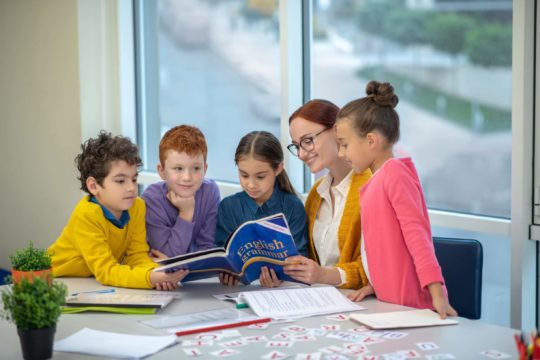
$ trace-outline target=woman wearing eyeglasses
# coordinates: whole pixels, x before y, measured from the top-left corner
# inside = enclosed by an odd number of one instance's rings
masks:
[[[308,102],[295,111],[289,118],[289,130],[292,142],[287,148],[294,155],[299,157],[315,174],[327,168],[328,173],[316,181],[309,193],[305,206],[307,214],[309,238],[308,243],[308,258],[302,256],[288,257],[284,271],[293,278],[309,284],[318,283],[328,284],[345,288],[358,288],[369,284],[360,257],[360,241],[361,235],[359,193],[361,186],[371,178],[371,172],[367,170],[360,174],[355,174],[349,162],[338,156],[339,146],[336,139],[334,127],[339,108],[330,101],[315,99]],[[277,286],[280,282],[274,274],[263,268],[260,280],[262,285],[268,287]]]

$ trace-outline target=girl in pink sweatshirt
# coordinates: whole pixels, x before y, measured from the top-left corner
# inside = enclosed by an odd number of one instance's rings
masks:
[[[360,192],[362,227],[361,256],[369,283],[349,296],[353,301],[359,301],[365,297],[374,294],[379,300],[417,308],[432,308],[442,317],[458,315],[449,303],[443,277],[434,251],[427,209],[417,172],[410,158],[394,158],[393,146],[399,139],[399,117],[394,108],[399,101],[391,84],[372,81],[366,87],[367,96],[350,102],[340,110],[336,127],[337,137],[340,144],[340,154],[350,162],[355,172],[360,173],[369,168],[373,174],[372,178],[363,186]]]

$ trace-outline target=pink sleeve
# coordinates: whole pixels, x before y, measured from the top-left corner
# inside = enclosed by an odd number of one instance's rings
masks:
[[[403,169],[398,165],[391,170],[385,180],[384,185],[391,204],[396,214],[406,246],[413,260],[417,275],[421,288],[425,288],[429,283],[438,282],[444,283],[441,270],[435,255],[428,214],[424,199],[420,185],[419,180],[408,171]]]

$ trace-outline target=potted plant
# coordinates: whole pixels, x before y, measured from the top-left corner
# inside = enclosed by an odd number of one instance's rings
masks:
[[[35,276],[44,279],[50,286],[52,283],[52,271],[51,266],[52,260],[50,254],[44,249],[35,248],[32,242],[30,242],[29,246],[23,249],[17,251],[9,257],[12,267],[12,279],[14,283],[18,283],[22,277],[31,282]]]
[[[50,285],[41,278],[37,277],[30,281],[24,278],[10,286],[6,286],[2,293],[3,311],[0,316],[16,325],[24,359],[46,359],[52,357],[53,344],[57,321],[62,311],[67,293],[66,285],[58,281]]]

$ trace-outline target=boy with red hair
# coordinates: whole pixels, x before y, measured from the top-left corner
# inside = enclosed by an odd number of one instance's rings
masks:
[[[149,186],[142,195],[146,203],[147,210],[146,215],[147,239],[151,248],[171,257],[187,253],[215,247],[214,242],[218,207],[220,199],[219,190],[215,182],[204,178],[207,168],[207,147],[204,135],[198,128],[187,125],[181,125],[168,130],[161,140],[159,147],[159,154],[160,162],[157,167],[158,172],[163,181]]]

